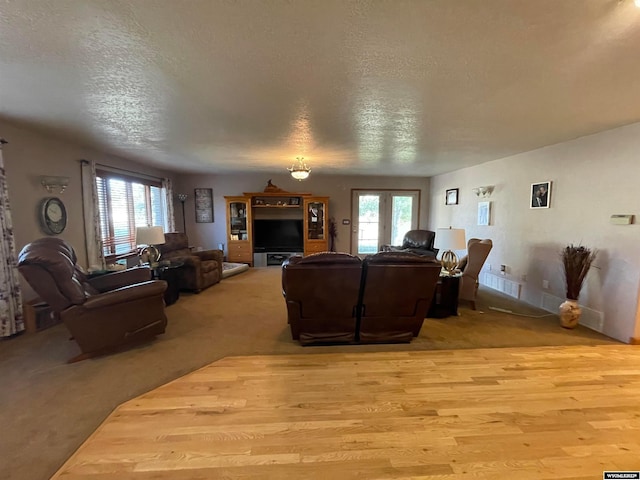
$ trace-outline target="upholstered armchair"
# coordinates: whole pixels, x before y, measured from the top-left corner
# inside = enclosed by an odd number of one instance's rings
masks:
[[[435,232],[427,230],[409,230],[404,236],[402,245],[398,246],[386,245],[381,246],[380,251],[385,252],[411,252],[416,254],[435,258],[438,252],[438,248],[434,248]]]
[[[367,257],[363,262],[363,274],[361,300],[361,315],[359,329],[359,338],[361,343],[386,343],[409,342],[418,335],[433,299],[442,266],[434,258],[415,254],[410,252],[382,252]]]
[[[354,343],[356,339],[359,291],[361,282],[362,262],[358,257],[344,253],[322,252],[305,257],[293,256],[283,262],[282,269],[282,280],[283,294],[285,298],[292,338],[304,345],[319,343]]]
[[[161,260],[178,261],[185,263],[181,268],[177,269],[178,282],[181,290],[190,290],[198,293],[210,286],[219,282],[222,278],[223,258],[223,252],[219,250],[191,251],[186,233],[174,232],[176,233],[165,233],[165,244],[158,245],[161,255]]]
[[[21,274],[37,294],[58,314],[83,352],[69,361],[77,361],[114,350],[124,345],[150,339],[164,332],[167,322],[164,310],[163,294],[167,286],[166,281],[152,281],[149,268],[137,268],[111,273],[90,279],[78,264],[75,252],[70,244],[60,238],[46,237],[34,241],[24,247],[18,256],[18,267]]]
[[[474,311],[476,307],[475,303],[478,287],[478,276],[492,248],[492,240],[488,239],[481,240],[476,238],[470,238],[467,244],[467,256],[463,257],[460,262],[459,267],[462,272],[460,280],[459,295],[459,300],[469,301]]]

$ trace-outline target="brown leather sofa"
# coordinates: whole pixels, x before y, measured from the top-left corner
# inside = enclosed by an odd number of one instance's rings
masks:
[[[409,230],[404,236],[402,245],[398,246],[386,245],[381,246],[380,251],[385,252],[409,252],[421,255],[436,258],[438,251],[438,249],[434,247],[435,236],[435,232],[427,230]]]
[[[292,338],[304,345],[319,343],[352,343],[356,342],[357,308],[361,280],[362,262],[358,257],[343,253],[324,252],[305,257],[293,256],[284,261],[282,268],[282,280]]]
[[[34,241],[24,247],[18,255],[18,267],[21,274],[33,289],[60,317],[80,347],[82,354],[69,361],[75,361],[108,352],[124,345],[150,339],[165,331],[167,320],[165,315],[163,295],[167,286],[166,282],[150,280],[152,274],[148,268],[136,268],[89,278],[78,264],[74,249],[64,240],[53,237],[46,237]]]
[[[219,282],[222,277],[223,252],[219,250],[191,251],[186,233],[175,232],[173,233],[165,233],[165,244],[158,246],[161,256],[161,261],[170,260],[184,262],[183,266],[177,269],[178,282],[180,290],[190,290],[198,293],[204,289]]]
[[[323,252],[306,257],[294,256],[284,262],[282,268],[282,284],[292,337],[303,345],[329,343],[385,343],[408,342],[418,334],[433,297],[441,266],[429,258],[406,252],[379,253],[368,257],[363,263],[359,258],[345,253]]]
[[[366,257],[363,263],[363,276],[360,305],[359,338],[361,343],[389,343],[410,342],[413,337],[418,335],[433,299],[441,268],[440,263],[435,261],[433,257],[421,256],[408,252],[383,252]]]

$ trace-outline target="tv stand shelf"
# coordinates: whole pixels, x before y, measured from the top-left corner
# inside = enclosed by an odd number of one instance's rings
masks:
[[[290,205],[286,204],[282,205],[277,205],[263,204],[265,205],[259,204],[255,204],[251,206],[254,208],[273,208],[277,209],[284,208],[297,208],[297,209],[301,208],[301,205]]]
[[[296,255],[303,255],[303,251],[292,251],[288,252],[259,252],[254,253],[254,267],[278,266],[282,265],[283,262],[290,257]]]

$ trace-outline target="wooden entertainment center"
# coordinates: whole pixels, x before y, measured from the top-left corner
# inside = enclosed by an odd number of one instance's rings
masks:
[[[241,196],[226,196],[228,261],[236,263],[247,263],[253,266],[266,266],[270,264],[281,264],[282,260],[293,254],[307,255],[328,250],[328,209],[329,197],[312,195],[308,193],[294,193],[278,191],[273,192],[245,193]],[[261,229],[253,229],[256,221],[260,222]],[[283,229],[281,238],[279,238],[279,223]],[[256,230],[264,238],[255,238]]]

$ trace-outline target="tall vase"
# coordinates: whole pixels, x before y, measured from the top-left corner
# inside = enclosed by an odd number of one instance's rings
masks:
[[[559,307],[559,314],[562,328],[574,329],[578,325],[579,321],[582,311],[579,305],[577,300],[570,299],[566,299]]]

